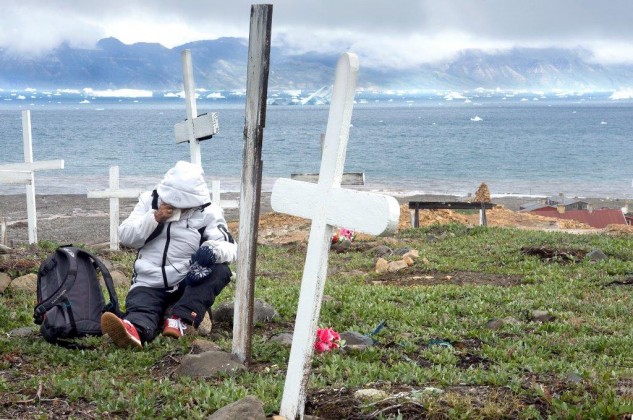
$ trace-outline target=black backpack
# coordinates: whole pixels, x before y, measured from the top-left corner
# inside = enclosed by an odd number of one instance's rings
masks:
[[[109,311],[122,316],[111,275],[103,263],[89,252],[72,246],[61,246],[42,262],[38,271],[37,286],[37,302],[34,312],[34,322],[40,326],[41,335],[49,342],[72,348],[81,348],[82,346],[66,340],[91,335],[101,335],[100,319],[103,312]],[[101,273],[111,301],[106,305],[98,276],[99,271]]]

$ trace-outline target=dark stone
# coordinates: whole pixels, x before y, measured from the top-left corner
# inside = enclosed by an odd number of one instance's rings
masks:
[[[293,334],[289,333],[280,333],[270,337],[268,341],[272,342],[276,342],[281,344],[290,346],[292,343],[293,338]]]
[[[373,346],[374,342],[372,338],[357,332],[349,331],[340,334],[341,341],[345,341],[345,350],[363,350],[371,346]]]
[[[594,249],[586,255],[586,259],[587,258],[591,261],[595,262],[604,260],[608,259],[608,257],[602,250],[598,249]]]
[[[221,351],[221,348],[215,343],[207,340],[201,339],[195,339],[191,345],[193,354],[198,354],[210,351]]]
[[[369,253],[375,257],[380,257],[389,256],[393,254],[393,253],[392,249],[384,245],[380,245],[375,247],[368,250],[368,254]]]
[[[575,373],[571,372],[573,373],[569,373],[566,377],[567,382],[578,384],[582,382],[583,378],[579,374]]]
[[[555,320],[555,316],[547,311],[535,310],[530,313],[529,318],[531,321],[538,322],[543,322],[541,323],[550,322],[554,320]]]
[[[501,329],[504,324],[504,322],[502,320],[498,319],[492,319],[488,321],[485,326],[488,329],[492,330],[496,330]]]
[[[8,286],[11,282],[11,280],[10,276],[6,273],[0,273],[0,294],[3,293]]]
[[[400,256],[401,256],[412,250],[412,248],[408,247],[401,247],[403,248],[398,248],[394,250],[394,254]]]
[[[9,331],[7,336],[12,337],[27,337],[35,334],[36,330],[32,327],[22,327]]]
[[[262,322],[269,322],[275,318],[279,318],[279,314],[270,304],[255,298],[253,312],[253,325]],[[212,311],[212,317],[215,322],[232,322],[234,315],[234,302],[225,302]]]
[[[218,410],[206,419],[209,420],[231,420],[240,419],[265,420],[266,418],[262,402],[254,396],[248,396],[231,404],[230,404]]]
[[[200,354],[193,354],[184,356],[180,365],[174,373],[178,376],[187,376],[195,378],[211,378],[220,373],[236,373],[240,371],[247,370],[245,366],[237,361],[232,354],[219,351],[208,351]]]

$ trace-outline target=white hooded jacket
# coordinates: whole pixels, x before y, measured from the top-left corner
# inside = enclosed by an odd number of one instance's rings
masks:
[[[233,262],[236,258],[237,247],[228,231],[222,208],[215,204],[211,204],[208,188],[204,179],[204,172],[200,166],[180,160],[176,166],[168,171],[154,193],[150,192],[143,193],[130,216],[119,227],[119,235],[122,245],[139,249],[134,266],[133,283],[132,288],[137,286],[156,287],[172,287],[181,282],[189,270],[191,256],[202,246],[208,246],[214,249],[217,263]],[[159,207],[162,201],[181,210],[180,219],[159,224],[154,217],[155,209]]]

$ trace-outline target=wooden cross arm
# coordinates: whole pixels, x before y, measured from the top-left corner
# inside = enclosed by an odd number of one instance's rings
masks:
[[[379,235],[394,232],[398,226],[400,210],[398,202],[393,197],[367,192],[344,189],[336,187],[325,189],[321,185],[281,178],[275,182],[271,196],[271,205],[273,210],[308,219],[314,219],[318,212],[324,212],[326,224],[333,226],[338,226],[373,235]]]
[[[0,170],[0,184],[31,184],[32,180],[32,171],[16,171]]]
[[[87,198],[137,198],[143,191],[139,189],[127,189],[113,190],[107,189],[102,191],[88,191]]]
[[[16,163],[4,164],[0,165],[0,170],[25,171],[32,171],[49,170],[64,169],[64,160],[49,160],[45,161],[40,161],[28,163]]]
[[[483,204],[484,209],[491,209],[495,207],[495,204],[487,202],[486,203],[476,202],[436,202],[414,201],[409,201],[409,209],[413,210],[418,209],[422,210],[449,209],[481,209]]]
[[[193,134],[195,139],[200,140],[204,140],[209,138],[219,132],[219,126],[217,113],[213,112],[199,115],[198,117],[193,118],[192,123],[188,119],[184,121],[174,124],[174,132],[176,143],[180,143],[190,141],[188,124],[193,124]]]

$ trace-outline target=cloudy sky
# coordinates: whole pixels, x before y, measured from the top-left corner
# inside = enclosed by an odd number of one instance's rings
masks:
[[[405,67],[449,58],[462,49],[504,50],[515,46],[538,47],[583,47],[592,52],[595,61],[604,63],[633,62],[633,0],[311,0],[273,0],[273,44],[283,44],[299,51],[310,50],[340,52],[350,50],[359,54],[364,64],[376,67]],[[74,46],[90,48],[101,38],[113,36],[128,44],[136,42],[157,42],[171,48],[189,41],[218,38],[225,36],[248,37],[251,0],[2,0],[0,18],[0,46],[17,53],[39,54],[53,48],[65,41]]]

